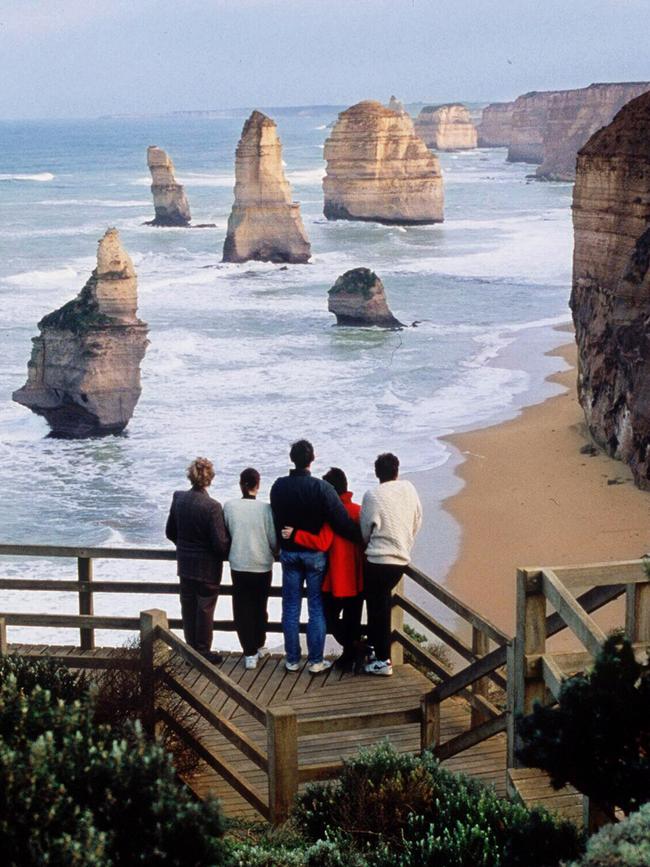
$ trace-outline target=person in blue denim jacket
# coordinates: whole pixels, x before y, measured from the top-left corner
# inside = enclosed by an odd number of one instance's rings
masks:
[[[361,541],[359,527],[350,517],[332,485],[311,475],[310,468],[315,458],[313,446],[308,440],[299,440],[291,446],[290,459],[295,466],[288,475],[277,479],[271,488],[270,499],[277,534],[281,542],[280,558],[283,576],[282,591],[282,619],[286,657],[285,664],[288,671],[299,671],[301,652],[299,630],[302,589],[306,585],[308,611],[307,638],[309,673],[316,674],[327,671],[331,663],[323,659],[326,629],[321,589],[327,566],[327,555],[323,552],[308,549],[295,543],[295,532],[287,539],[282,538],[281,531],[285,526],[315,534],[319,533],[324,523],[328,522],[336,534],[355,542]]]

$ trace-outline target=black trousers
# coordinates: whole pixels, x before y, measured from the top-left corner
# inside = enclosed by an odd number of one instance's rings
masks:
[[[361,616],[364,597],[360,594],[352,597],[338,597],[326,592],[323,596],[323,604],[327,626],[327,630],[342,647],[344,655],[352,655],[354,643],[361,638]]]
[[[391,634],[391,597],[392,591],[399,581],[403,573],[403,567],[399,565],[387,564],[377,564],[364,560],[364,592],[367,606],[368,622],[368,642],[374,648],[377,659],[382,660],[390,660]]]
[[[212,646],[214,613],[219,591],[219,584],[193,579],[180,578],[180,593],[181,611],[185,641],[192,647],[202,654],[208,653]]]
[[[265,645],[268,620],[267,606],[272,577],[272,572],[258,573],[231,570],[233,589],[233,614],[236,630],[245,656],[254,656],[260,648]]]

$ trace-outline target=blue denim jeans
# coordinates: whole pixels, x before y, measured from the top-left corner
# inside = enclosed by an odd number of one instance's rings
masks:
[[[326,627],[321,590],[327,563],[326,553],[315,551],[283,551],[279,554],[283,572],[282,593],[282,620],[286,655],[288,663],[296,663],[300,661],[301,655],[299,628],[303,584],[306,583],[308,609],[307,642],[309,663],[322,662],[326,633]]]

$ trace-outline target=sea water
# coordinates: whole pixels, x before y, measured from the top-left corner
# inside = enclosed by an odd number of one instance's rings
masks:
[[[400,456],[403,472],[425,471],[437,502],[450,493],[450,447],[439,438],[453,432],[494,423],[551,393],[544,379],[553,367],[543,353],[564,339],[552,327],[567,322],[572,242],[569,184],[540,184],[530,179],[531,166],[507,163],[505,148],[439,154],[445,182],[445,223],[431,226],[391,227],[371,223],[327,222],[322,215],[323,144],[336,109],[277,115],[286,169],[312,245],[312,263],[288,268],[264,263],[222,264],[220,258],[233,195],[235,147],[246,115],[0,123],[0,513],[2,542],[83,545],[164,545],[164,525],[172,490],[185,486],[184,469],[195,455],[210,456],[218,470],[213,492],[222,500],[237,495],[238,472],[251,464],[261,471],[263,492],[288,468],[288,444],[303,435],[314,441],[318,472],[341,465],[358,496],[373,483],[372,462],[379,451],[392,450]],[[94,268],[97,242],[108,226],[116,226],[139,274],[139,314],[150,326],[150,343],[142,368],[142,395],[125,435],[75,441],[47,438],[47,423],[10,399],[26,378],[26,366],[39,319],[77,294]],[[357,266],[371,267],[382,278],[393,313],[410,327],[400,331],[335,327],[327,308],[327,291],[342,272]],[[168,150],[188,195],[195,223],[216,223],[216,228],[166,229],[143,226],[153,215],[145,153],[151,143]],[[2,610],[76,611],[72,595],[3,592]],[[71,561],[3,559],[3,575],[63,577],[73,574]],[[98,563],[97,577],[172,579],[174,564]],[[98,596],[96,613],[133,614],[157,600],[130,596]],[[48,640],[48,630],[14,629],[13,640]],[[437,577],[442,577],[451,555],[441,552]],[[170,614],[178,612],[175,600],[164,598]],[[103,642],[116,642],[122,635],[100,634]]]

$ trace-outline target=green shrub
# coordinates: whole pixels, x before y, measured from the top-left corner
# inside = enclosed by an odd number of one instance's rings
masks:
[[[581,839],[572,824],[558,820],[544,810],[531,810],[497,797],[493,790],[474,780],[441,769],[432,755],[400,755],[387,743],[373,749],[362,751],[354,758],[345,762],[340,779],[330,784],[309,786],[298,799],[294,814],[296,825],[310,842],[338,833],[349,838],[350,846],[363,856],[372,867],[427,867],[548,867],[581,852]]]
[[[609,825],[603,828],[588,841],[585,855],[571,867],[650,867],[650,803],[640,807],[639,811],[617,824]]]
[[[37,865],[100,865],[107,867],[122,865],[213,865],[221,862],[224,819],[216,801],[196,802],[178,781],[170,756],[161,747],[146,740],[138,723],[126,725],[121,733],[94,723],[92,703],[88,694],[77,697],[64,676],[48,680],[67,695],[68,701],[36,683],[29,692],[21,686],[51,673],[37,664],[31,676],[25,667],[4,676],[0,684],[0,834],[3,862],[8,867],[31,867]]]
[[[557,707],[535,706],[532,714],[519,722],[519,730],[524,744],[518,755],[527,766],[540,767],[548,772],[554,785],[559,788],[569,783],[590,797],[612,815],[616,806],[629,813],[650,799],[650,664],[637,664],[630,643],[619,633],[614,633],[604,644],[591,672],[570,678],[563,683]]]

